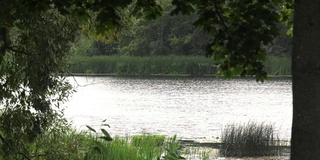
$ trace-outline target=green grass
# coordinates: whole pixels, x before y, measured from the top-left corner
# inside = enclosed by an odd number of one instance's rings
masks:
[[[154,137],[145,136],[144,139],[147,139],[146,143],[135,144],[131,141],[135,138],[133,137],[132,139],[128,138],[125,138],[115,137],[113,141],[109,142],[98,141],[103,145],[101,151],[102,152],[91,152],[87,155],[88,159],[111,159],[116,160],[129,159],[134,160],[149,159],[151,160],[156,159],[161,156],[162,152],[163,152],[162,147],[162,145],[158,146],[154,143],[151,143],[163,139],[157,139],[160,137],[152,136]]]
[[[155,135],[142,135],[140,136],[134,136],[131,138],[124,138],[116,137],[113,141],[109,142],[103,142],[104,146],[102,151],[101,153],[103,154],[94,154],[88,157],[94,157],[94,159],[112,159],[117,160],[128,159],[137,160],[146,159],[151,160],[159,158],[163,152],[163,145],[165,141],[165,136]]]
[[[166,137],[162,135],[138,135],[122,138],[115,136],[112,141],[106,141],[101,139],[99,135],[95,135],[88,132],[78,132],[67,127],[63,127],[63,129],[55,129],[44,134],[39,137],[32,143],[25,142],[22,150],[15,150],[13,147],[11,155],[0,155],[0,160],[15,159],[21,159],[44,160],[50,159],[51,160],[92,160],[106,160],[104,159],[121,160],[127,159],[134,160],[155,160],[173,153],[179,153],[178,149],[182,148],[180,144],[175,138]],[[4,147],[4,144],[0,142],[0,147]]]
[[[163,152],[163,146],[165,143],[166,137],[162,135],[135,135],[137,136],[133,136],[131,140],[131,145],[135,147],[138,147],[141,151],[138,153],[145,159],[153,159],[156,157],[161,157],[161,155]]]
[[[211,148],[199,147],[187,147],[182,150],[183,156],[187,159],[195,159],[208,160],[210,159],[210,155],[213,154],[214,154],[212,149]]]
[[[141,57],[119,56],[94,56],[90,57],[82,56],[72,56],[69,61],[70,67],[70,73],[87,74],[94,74],[117,75],[186,75],[195,76],[214,75],[217,71],[214,66],[214,62],[212,58],[207,58],[199,56],[159,56]],[[291,75],[291,60],[289,57],[285,57],[267,56],[265,64],[265,71],[270,75]]]
[[[231,124],[226,126],[222,133],[222,146],[220,150],[220,154],[224,156],[231,157],[242,157],[246,156],[250,157],[261,156],[270,156],[277,155],[278,151],[274,148],[276,141],[274,133],[274,129],[272,125],[267,125],[263,123],[259,123],[249,122],[248,124],[242,125]]]

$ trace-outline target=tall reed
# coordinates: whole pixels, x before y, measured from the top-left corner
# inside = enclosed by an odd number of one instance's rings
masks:
[[[291,58],[289,57],[281,56],[283,57],[277,56],[267,56],[267,58],[265,64],[265,71],[270,75],[291,75]]]
[[[275,140],[274,129],[272,125],[267,125],[263,123],[259,123],[249,122],[248,124],[242,125],[233,124],[227,125],[224,129],[222,133],[222,144],[220,152],[221,155],[229,157],[237,157],[252,156],[250,157],[259,156],[265,156],[276,155],[277,151],[276,151],[274,146],[276,141]]]
[[[142,57],[120,56],[81,56],[78,55],[71,57],[69,63],[71,73],[92,74],[122,75],[189,75],[194,76],[213,75],[217,72],[213,59],[199,56],[158,56]],[[265,64],[265,71],[270,75],[291,75],[291,61],[289,57],[285,57],[267,56]]]
[[[134,160],[155,160],[159,159],[164,156],[167,151],[166,145],[179,145],[179,141],[172,141],[168,142],[166,136],[156,135],[137,135],[130,138],[128,137],[124,138],[116,137],[110,142],[105,141],[101,140],[98,141],[99,145],[99,152],[88,152],[87,159],[104,160],[104,159],[121,160],[127,159]],[[168,151],[172,152],[174,151],[170,148]],[[97,140],[95,143],[96,144]]]
[[[73,73],[86,73],[105,74],[128,75],[150,75],[161,74],[166,75],[171,74],[178,75],[176,74],[185,75],[200,75],[215,74],[215,69],[214,64],[212,59],[196,56],[189,57],[185,56],[163,56],[141,57],[119,56],[95,56],[91,57],[79,56],[75,56],[70,59],[70,71]]]
[[[140,149],[140,150],[139,154],[145,159],[153,159],[156,157],[160,157],[163,152],[163,146],[165,143],[166,137],[163,135],[136,135],[132,137],[131,141],[131,145],[136,147]]]

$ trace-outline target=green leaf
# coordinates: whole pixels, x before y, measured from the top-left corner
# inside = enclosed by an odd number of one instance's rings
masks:
[[[86,126],[87,128],[92,131],[96,133],[96,130],[91,127],[87,125]]]
[[[95,146],[92,148],[99,153],[102,153],[102,151],[105,146],[104,144],[98,141],[93,142],[95,143]]]
[[[98,138],[103,139],[107,141],[111,141],[114,140],[110,137],[106,136],[102,136]]]
[[[234,67],[236,68],[232,68],[231,71],[232,75],[241,75],[239,74],[243,73],[244,69],[243,67]]]
[[[85,155],[84,160],[90,160],[88,151]]]
[[[112,141],[112,139],[110,135],[105,129],[101,129],[102,133],[106,136],[98,137],[104,139],[108,141]]]
[[[293,28],[290,28],[287,32],[286,34],[288,35],[293,36]]]
[[[93,149],[94,150],[100,154],[102,153],[102,149],[98,146],[94,146]]]
[[[108,124],[102,124],[102,126],[106,126],[110,128],[110,125]]]

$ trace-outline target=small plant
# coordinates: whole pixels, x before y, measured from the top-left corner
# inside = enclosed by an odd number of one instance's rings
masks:
[[[212,154],[212,152],[213,152],[211,148],[201,147],[195,147],[189,146],[187,147],[182,150],[183,154],[184,155],[186,159],[194,159],[205,160],[209,160],[210,158],[210,154]]]
[[[101,132],[103,133],[103,136],[98,136],[98,134],[96,130],[91,127],[87,125],[86,127],[91,131],[95,133],[96,134],[95,141],[94,139],[93,144],[89,150],[86,154],[85,158],[83,159],[88,160],[92,158],[92,157],[88,156],[94,154],[99,154],[103,155],[103,151],[107,150],[105,149],[106,145],[101,142],[101,140],[108,142],[112,141],[113,140],[110,135],[105,129],[101,128]],[[109,125],[104,123],[106,120],[107,119],[103,120],[101,126],[106,126],[110,127]]]
[[[235,157],[252,156],[250,157],[259,156],[267,156],[276,155],[277,151],[275,149],[274,129],[272,125],[266,125],[263,123],[257,124],[259,123],[250,122],[245,125],[234,125],[236,124],[227,125],[223,131],[222,136],[222,146],[220,152],[221,155],[229,157],[231,156]]]
[[[177,141],[176,136],[175,134],[173,137],[168,139],[166,143],[165,150],[165,155],[162,157],[166,160],[179,160],[184,159],[186,158],[182,157],[181,148],[182,148],[181,144]]]
[[[151,159],[154,157],[160,157],[163,151],[163,147],[165,140],[166,139],[164,135],[148,135],[144,134],[142,135],[136,135],[131,138],[131,145],[135,147],[138,147],[140,152],[139,153],[140,155],[146,159]]]
[[[120,160],[124,159],[137,160],[145,159],[152,160],[159,159],[164,150],[165,141],[166,137],[161,135],[137,135],[130,138],[128,137],[124,138],[116,137],[112,139],[109,133],[105,129],[101,129],[103,136],[100,136],[94,128],[87,126],[88,129],[96,135],[92,139],[92,143],[89,148],[84,159],[87,160],[95,159],[93,160],[106,159]],[[110,127],[108,124],[104,124],[105,120],[104,120],[101,126],[105,126]]]

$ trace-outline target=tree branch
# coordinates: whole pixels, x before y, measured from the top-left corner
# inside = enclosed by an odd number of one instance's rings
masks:
[[[9,149],[10,147],[11,152],[15,153],[13,154],[18,154],[23,156],[25,159],[30,160],[32,159],[23,153],[19,152],[15,152],[14,149],[15,148],[11,148],[13,147],[6,141],[4,137],[3,138],[1,134],[0,137],[0,138],[3,144],[5,144],[5,147],[6,145]],[[25,147],[24,148],[25,150]]]
[[[0,49],[0,57],[3,57],[5,53],[5,52],[9,46],[8,31],[9,30],[5,27],[1,27],[0,30],[0,41],[1,39],[3,43]]]
[[[214,4],[216,4],[214,6],[218,16],[220,20],[222,25],[224,28],[224,30],[227,34],[230,39],[231,37],[231,35],[228,28],[225,23],[224,18],[223,20],[222,15],[218,6],[217,1],[218,0],[215,0]]]
[[[9,32],[7,28],[3,27],[1,27],[0,30],[0,40],[2,40],[3,45],[1,46],[0,51],[0,57],[3,57],[5,54],[6,50],[9,50],[17,53],[21,53],[26,55],[28,54],[24,51],[17,49],[19,47],[13,46],[11,46],[11,43],[8,35],[9,33],[7,32]]]
[[[28,55],[28,53],[24,51],[18,49],[17,50],[15,46],[8,46],[8,48],[7,49],[14,52],[23,54]]]

